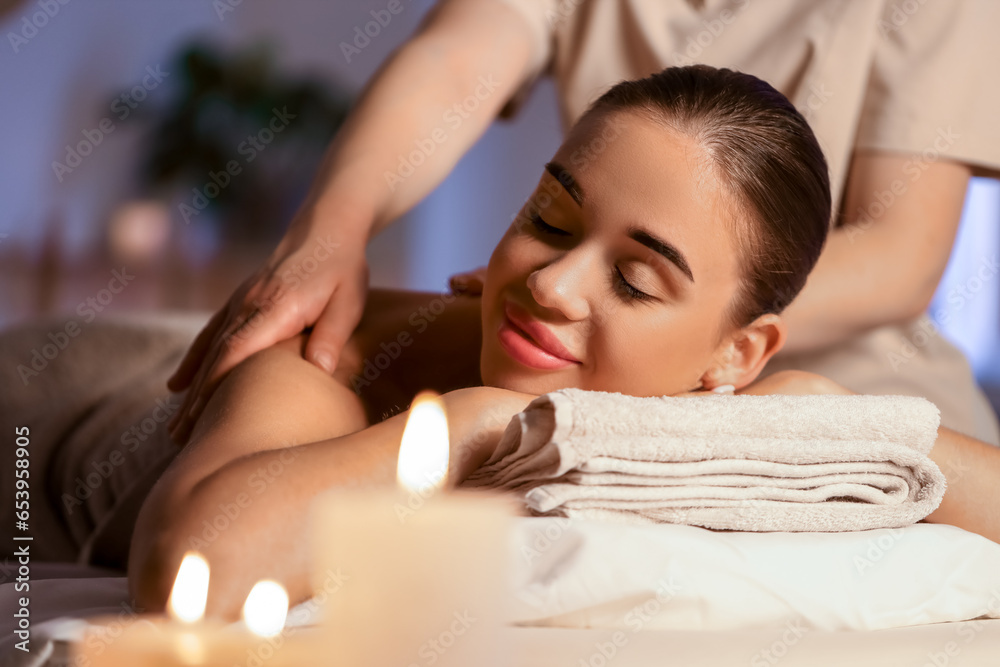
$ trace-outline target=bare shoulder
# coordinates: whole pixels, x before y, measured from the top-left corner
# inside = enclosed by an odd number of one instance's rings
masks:
[[[430,388],[441,393],[477,384],[480,338],[479,300],[440,294],[373,289],[360,323],[346,344],[332,377],[304,359],[306,332],[258,352],[233,369],[216,391],[195,427],[190,445],[185,449],[186,467],[198,470],[198,478],[236,458],[264,450],[326,440],[353,433],[407,409],[417,391]]]
[[[190,443],[175,464],[189,473],[194,483],[237,458],[262,451],[329,439],[357,431],[368,426],[363,405],[359,397],[303,358],[305,336],[299,335],[254,354],[236,367],[228,374],[212,397],[195,426]]]
[[[480,299],[439,293],[378,289],[371,292],[362,319],[345,348],[334,377],[361,398],[368,410],[369,421],[373,423],[406,409],[417,392],[427,388],[442,393],[479,384],[479,360],[481,339]]]

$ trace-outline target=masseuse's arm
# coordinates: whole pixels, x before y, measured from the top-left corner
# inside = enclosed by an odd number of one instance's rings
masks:
[[[208,613],[234,618],[252,585],[261,578],[275,579],[285,585],[294,603],[309,597],[309,506],[316,494],[333,487],[392,483],[407,412],[368,427],[363,406],[344,378],[332,378],[302,359],[300,337],[254,355],[230,374],[213,397],[191,441],[146,499],[136,527],[129,564],[129,586],[140,607],[162,609],[184,551],[194,548],[206,555],[212,567]],[[457,484],[486,458],[514,414],[521,411],[534,396],[485,387],[472,387],[443,394],[451,441],[450,483]]]
[[[1000,486],[1000,449],[941,426],[935,445],[928,456],[937,463],[946,478],[948,487],[940,507],[924,519],[929,522],[951,524],[982,535],[1000,544],[1000,503],[997,499],[997,490]]]
[[[950,524],[981,535],[1000,543],[1000,503],[997,499],[997,490],[1000,486],[1000,449],[947,428],[939,427],[937,439],[928,456],[938,465],[946,479],[947,489],[939,507],[924,519],[929,522]],[[852,394],[855,393],[820,375],[801,371],[780,371],[737,392],[743,394]]]
[[[855,153],[851,164],[842,214],[844,223],[832,231],[824,250],[804,289],[783,314],[789,333],[783,352],[805,351],[833,344],[876,326],[911,319],[925,312],[946,267],[961,215],[971,171],[967,165],[942,159],[930,163],[915,155],[868,151]]]
[[[373,77],[330,148],[305,203],[292,222],[288,232],[260,270],[243,283],[196,340],[168,385],[176,392],[191,387],[171,429],[176,440],[182,442],[222,376],[250,355],[315,324],[308,340],[306,358],[332,374],[342,348],[361,317],[368,280],[365,250],[368,239],[433,191],[482,133],[527,75],[534,46],[522,16],[502,3],[483,0],[462,0],[435,7],[416,35],[395,52]],[[418,166],[400,168],[401,161],[413,165],[410,154],[421,152]],[[341,57],[334,46],[330,57]]]

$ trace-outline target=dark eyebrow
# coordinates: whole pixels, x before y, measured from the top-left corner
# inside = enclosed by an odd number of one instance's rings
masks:
[[[688,278],[692,282],[694,282],[693,274],[688,263],[682,253],[673,245],[654,236],[645,230],[637,228],[633,228],[628,231],[628,236],[657,253],[676,265]],[[553,161],[546,164],[545,168],[552,176],[558,180],[578,205],[582,206],[584,201],[584,194],[576,181],[566,168],[557,162]]]
[[[558,180],[567,192],[579,206],[582,206],[584,201],[584,195],[582,190],[568,170],[560,164],[554,161],[546,163],[545,168],[552,176]]]
[[[628,231],[628,236],[638,242],[656,252],[677,266],[688,278],[693,283],[694,281],[693,274],[686,260],[679,250],[673,245],[654,236],[643,229],[633,228]]]

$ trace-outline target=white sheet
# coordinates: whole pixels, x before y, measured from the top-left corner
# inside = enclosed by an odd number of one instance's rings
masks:
[[[843,665],[847,655],[853,665],[913,664],[1000,665],[1000,620],[959,621],[987,614],[1000,615],[1000,545],[955,527],[920,523],[903,529],[834,534],[794,533],[728,533],[675,525],[641,527],[546,518],[524,518],[517,522],[515,572],[519,622],[552,627],[510,628],[512,665],[608,665],[623,667],[670,664],[730,664],[771,665],[780,656],[782,665]],[[65,644],[47,640],[82,636],[82,625],[68,619],[114,614],[126,625],[133,619],[124,577],[38,580],[44,566],[34,568],[36,579],[31,583],[32,651],[28,655],[14,649],[13,618],[9,613],[0,618],[0,667],[42,666],[46,657],[65,658]],[[13,584],[0,585],[0,602],[4,609],[15,609]],[[298,612],[290,616],[307,623],[316,618]]]
[[[518,619],[535,624],[560,627],[716,631],[775,627],[789,621],[826,631],[871,630],[971,619],[986,615],[1000,618],[1000,544],[953,526],[921,523],[903,528],[839,533],[763,533],[721,532],[680,525],[635,526],[554,518],[531,518],[519,522],[517,573]]]

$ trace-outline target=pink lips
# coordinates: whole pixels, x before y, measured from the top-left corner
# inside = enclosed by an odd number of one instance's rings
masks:
[[[571,354],[553,333],[541,323],[531,318],[527,311],[507,300],[504,305],[505,317],[498,330],[498,338],[507,353],[517,361],[528,367],[545,370],[552,370],[568,367],[581,362]]]

